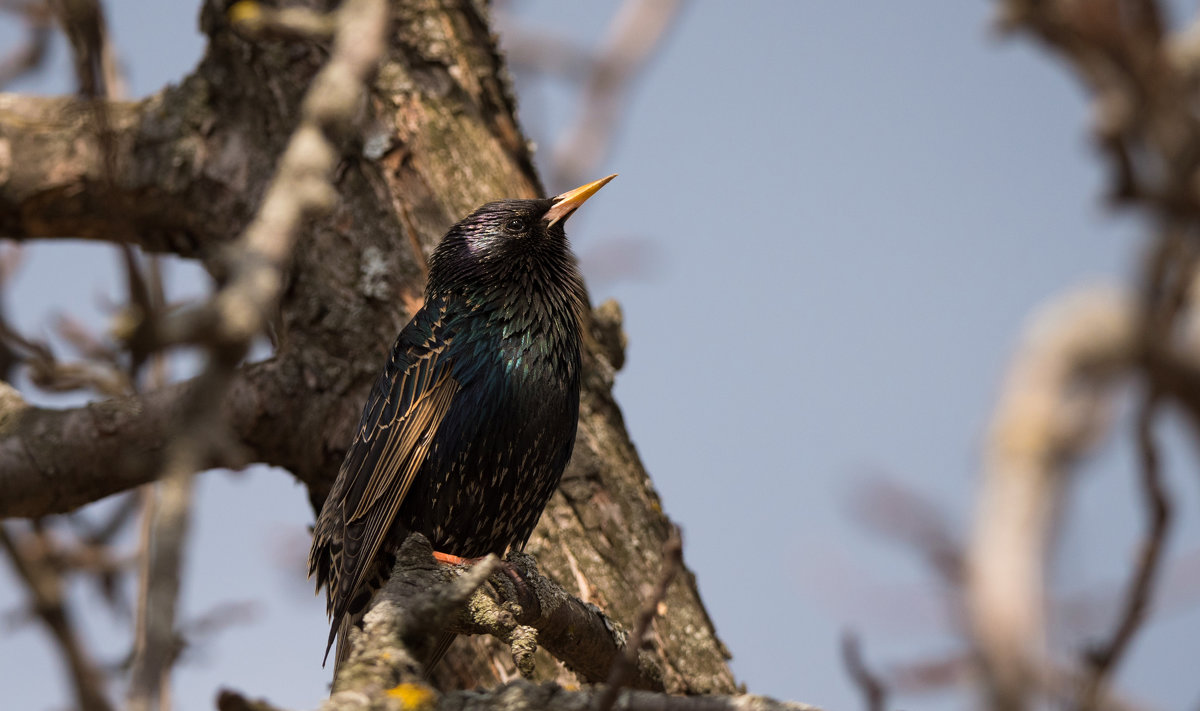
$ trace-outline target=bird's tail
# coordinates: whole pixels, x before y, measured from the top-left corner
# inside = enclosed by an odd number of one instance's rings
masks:
[[[455,639],[457,635],[451,632],[446,632],[441,635],[431,652],[427,657],[423,664],[424,676],[428,679]]]
[[[337,640],[337,648],[333,676],[334,681],[336,682],[339,672],[348,658],[352,649],[350,641],[350,632],[361,618],[357,620],[350,615],[344,615],[339,625],[331,627],[326,653],[326,661],[335,636]]]

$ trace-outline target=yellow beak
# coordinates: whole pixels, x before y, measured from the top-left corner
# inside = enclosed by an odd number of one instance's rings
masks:
[[[558,222],[567,218],[575,210],[618,174],[614,174],[601,179],[584,185],[554,197],[554,204],[545,214],[543,219],[547,221],[547,227],[551,227]]]

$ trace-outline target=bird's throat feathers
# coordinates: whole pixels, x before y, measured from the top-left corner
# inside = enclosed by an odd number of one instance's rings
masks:
[[[552,342],[564,341],[578,342],[587,296],[573,257],[567,255],[571,263],[554,268],[543,260],[522,265],[509,262],[508,273],[493,282],[490,287],[478,290],[466,289],[458,294],[470,310],[480,316],[489,324],[489,330],[505,339],[520,337],[527,341],[542,341],[544,346],[550,346]]]

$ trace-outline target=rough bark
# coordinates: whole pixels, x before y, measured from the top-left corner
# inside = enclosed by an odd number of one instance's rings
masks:
[[[285,467],[309,486],[314,507],[320,506],[332,481],[369,388],[396,333],[423,289],[425,258],[449,224],[485,200],[541,194],[526,140],[519,131],[503,65],[482,3],[393,2],[388,54],[379,69],[356,134],[346,136],[337,178],[340,200],[328,216],[312,223],[299,237],[275,319],[276,354],[269,362],[243,367],[227,402],[231,427],[247,458]],[[218,279],[227,271],[220,247],[242,232],[265,190],[298,113],[299,100],[328,52],[319,40],[248,39],[233,29],[220,2],[208,2],[200,19],[210,42],[201,64],[183,82],[141,102],[113,104],[109,120],[119,156],[111,176],[106,174],[80,105],[72,100],[0,95],[0,236],[22,239],[68,235],[136,244],[145,249],[200,259]],[[630,622],[657,576],[670,523],[637,456],[610,391],[623,358],[620,311],[608,304],[594,314],[576,450],[560,491],[549,506],[529,547],[544,572],[620,621]],[[150,479],[162,461],[161,445],[182,399],[175,389],[63,413],[30,408],[0,396],[0,515],[38,515],[61,511]],[[691,575],[685,572],[671,587],[652,630],[651,648],[660,658],[668,692],[731,693],[737,688]],[[438,683],[457,686],[491,685],[515,674],[508,650],[474,639],[460,643],[439,669]],[[539,655],[539,678],[573,679],[560,666]],[[103,457],[105,445],[133,454]]]

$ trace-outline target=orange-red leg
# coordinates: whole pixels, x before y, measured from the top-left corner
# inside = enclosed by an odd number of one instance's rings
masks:
[[[444,564],[451,565],[473,564],[483,559],[483,557],[469,558],[465,558],[451,554],[435,551],[432,554],[435,559]]]

